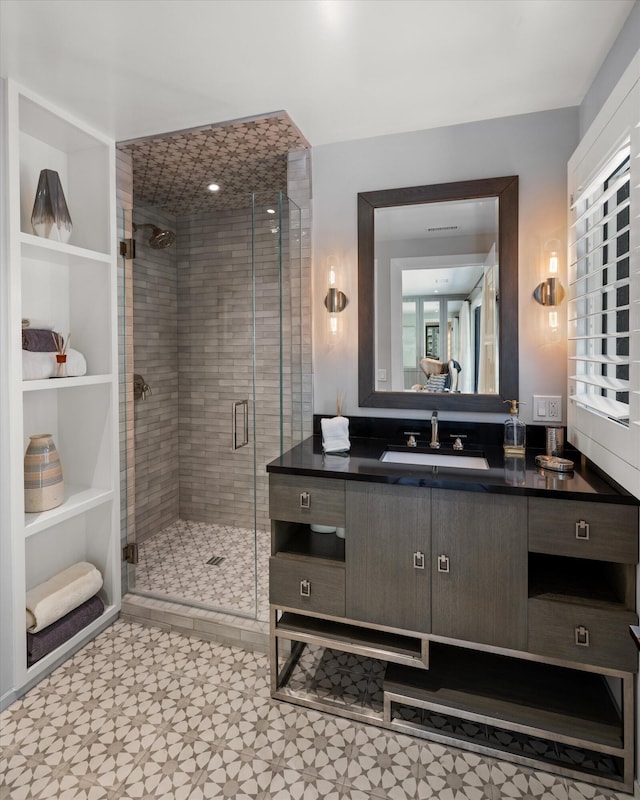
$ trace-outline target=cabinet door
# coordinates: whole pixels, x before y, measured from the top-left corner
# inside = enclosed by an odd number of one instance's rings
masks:
[[[423,632],[430,631],[430,489],[347,482],[346,530],[345,551],[346,574],[347,614],[350,618],[392,627]]]
[[[439,635],[515,649],[526,649],[527,593],[527,499],[434,489],[432,493],[432,587],[432,633]]]

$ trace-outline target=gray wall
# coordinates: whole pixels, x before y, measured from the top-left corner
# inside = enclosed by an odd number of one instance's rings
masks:
[[[635,4],[613,46],[607,55],[602,66],[588,90],[580,106],[580,137],[582,138],[593,121],[612,90],[640,47],[640,0],[636,0]]]
[[[523,410],[523,419],[531,420],[532,394],[566,395],[566,365],[565,328],[554,339],[549,335],[544,309],[532,299],[533,289],[546,276],[542,258],[544,243],[552,238],[567,244],[566,164],[578,141],[578,109],[569,108],[436,129],[386,136],[315,147],[312,152],[314,181],[313,261],[314,360],[314,400],[316,413],[334,414],[336,391],[346,392],[346,414],[393,416],[398,412],[359,408],[357,397],[357,231],[356,204],[357,192],[497,176],[520,175],[519,227],[520,400],[528,403]],[[340,316],[343,329],[335,341],[328,335],[323,301],[327,287],[327,258],[331,252],[338,256],[342,274],[340,288],[349,296],[349,306]],[[469,415],[443,411],[444,419],[464,418]],[[566,285],[566,263],[561,264],[561,278]],[[502,419],[502,415],[481,415],[484,420]],[[420,412],[406,412],[406,416],[420,417]]]

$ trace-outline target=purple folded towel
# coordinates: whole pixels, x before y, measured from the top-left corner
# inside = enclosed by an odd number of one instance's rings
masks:
[[[58,620],[37,633],[32,634],[27,632],[27,667],[31,665],[50,653],[100,616],[104,611],[104,604],[98,595],[95,595]]]
[[[22,330],[22,349],[33,352],[57,352],[57,347],[51,330],[26,328]],[[63,345],[63,337],[56,333],[62,347]]]

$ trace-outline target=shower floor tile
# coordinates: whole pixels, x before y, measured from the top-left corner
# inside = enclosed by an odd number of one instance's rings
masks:
[[[216,525],[208,523],[180,520],[139,544],[139,562],[135,569],[135,583],[131,590],[208,608],[249,615],[264,620],[268,620],[268,564],[270,545],[269,531],[253,531],[237,527]],[[216,564],[206,563],[213,559],[222,559]]]

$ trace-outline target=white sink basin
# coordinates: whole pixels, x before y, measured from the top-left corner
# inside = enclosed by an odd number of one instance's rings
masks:
[[[483,456],[461,455],[455,455],[436,452],[431,453],[399,451],[385,451],[380,457],[379,461],[390,463],[438,467],[451,467],[462,469],[489,470],[489,464]]]

